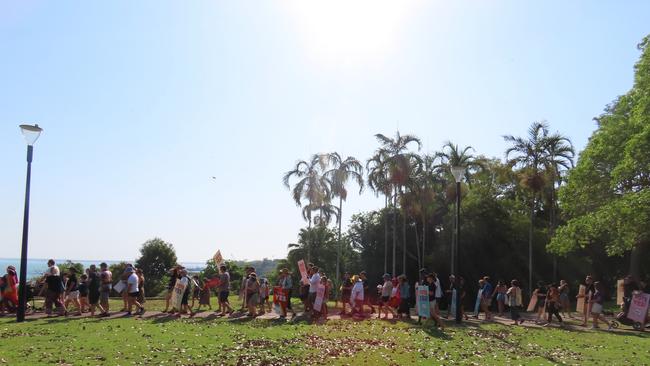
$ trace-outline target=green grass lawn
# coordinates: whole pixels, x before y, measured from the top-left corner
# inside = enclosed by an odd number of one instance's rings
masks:
[[[650,334],[631,332],[612,332],[547,328],[511,327],[499,324],[468,325],[460,327],[449,326],[443,333],[429,324],[419,325],[414,322],[331,320],[323,324],[310,324],[304,321],[292,323],[258,319],[185,319],[158,318],[143,320],[132,318],[107,319],[73,318],[56,318],[32,320],[17,325],[12,317],[0,318],[0,364],[15,365],[140,365],[144,364],[197,365],[225,364],[229,365],[352,364],[420,364],[424,365],[451,364],[501,365],[562,364],[606,365],[633,364],[650,364]],[[149,301],[148,308],[162,310],[163,301]]]

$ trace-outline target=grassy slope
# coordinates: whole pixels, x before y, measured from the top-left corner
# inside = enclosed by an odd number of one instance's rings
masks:
[[[1,318],[0,323],[0,362],[12,365],[64,364],[85,365],[176,364],[193,365],[216,364],[260,364],[273,365],[302,364],[448,364],[452,363],[467,364],[650,364],[650,335],[628,332],[617,334],[602,332],[514,327],[494,324],[456,328],[451,327],[443,333],[428,325],[422,326],[404,322],[392,323],[381,321],[330,321],[323,325],[312,325],[302,322],[294,324],[267,320],[186,319],[180,320],[159,319],[139,320],[129,318],[108,320],[63,318],[41,319],[15,325],[12,318]],[[149,308],[160,308],[160,302],[149,302]]]

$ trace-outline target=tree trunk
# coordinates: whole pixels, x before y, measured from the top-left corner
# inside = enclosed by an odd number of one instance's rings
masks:
[[[406,213],[405,210],[402,214],[403,218],[402,222],[403,250],[403,261],[402,265],[403,265],[402,269],[404,274],[406,274],[406,253],[407,249],[406,238]]]
[[[389,220],[388,211],[388,196],[385,196],[385,201],[384,222],[384,240],[384,273],[387,273],[388,269],[388,249],[387,245],[388,239],[388,218]]]
[[[341,239],[342,217],[342,197],[339,197],[339,205],[338,226],[338,243],[337,247],[336,268],[336,280],[338,284],[339,278],[340,268],[341,246],[342,246]]]
[[[426,267],[424,261],[425,263],[425,256],[426,236],[426,215],[423,209],[422,218],[423,225],[422,230],[422,257],[421,255],[422,261],[422,268]]]
[[[415,237],[416,249],[418,265],[419,268],[423,268],[422,263],[420,252],[419,241],[419,236],[418,232],[417,223],[415,223],[414,228]]]
[[[393,200],[392,214],[393,216],[393,230],[392,237],[393,235],[392,262],[392,268],[393,274],[396,274],[396,223],[397,219],[396,212],[397,190],[396,186],[394,190],[395,194]]]
[[[534,220],[535,198],[534,195],[531,201],[530,214],[529,241],[528,245],[529,253],[529,296],[532,296],[533,282],[533,238]]]
[[[640,275],[641,252],[642,248],[641,249],[640,244],[636,244],[638,245],[635,245],[630,254],[630,263],[629,274],[634,278],[638,280]]]

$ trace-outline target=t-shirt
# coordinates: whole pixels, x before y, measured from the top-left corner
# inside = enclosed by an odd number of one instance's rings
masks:
[[[403,283],[399,285],[401,286],[399,287],[400,291],[400,295],[401,299],[406,299],[410,297],[409,290],[409,284],[406,282]]]
[[[94,293],[98,292],[99,290],[100,284],[100,280],[98,274],[95,272],[91,272],[89,273],[88,284],[88,288],[89,292]]]
[[[131,273],[128,278],[127,281],[128,289],[128,293],[133,293],[138,292],[138,285],[139,281],[137,276],[135,273]]]
[[[80,295],[85,296],[88,294],[88,286],[85,282],[81,282],[78,287],[78,288]]]
[[[319,273],[314,273],[310,279],[309,282],[309,293],[316,293],[319,285],[321,281],[321,277],[320,277]]]
[[[46,283],[49,290],[56,292],[63,292],[64,288],[61,281],[60,272],[58,267],[54,265],[54,266],[49,267],[45,273],[46,279]]]
[[[72,274],[73,275],[70,275],[66,284],[66,290],[71,292],[73,291],[77,291],[78,289],[78,284],[77,280],[76,275]]]
[[[436,287],[435,296],[437,298],[442,298],[443,296],[441,284],[439,278],[436,277],[435,283]]]
[[[393,286],[392,282],[390,280],[385,282],[384,282],[381,293],[382,297],[390,297],[392,292]]]
[[[492,290],[493,290],[492,286],[489,282],[485,282],[482,293],[483,298],[490,298],[492,294]]]
[[[288,276],[288,275],[284,277],[281,282],[281,287],[284,289],[292,289],[293,287],[292,280],[291,276]]]
[[[220,291],[228,291],[230,287],[230,276],[228,272],[225,272],[219,275],[219,277],[220,283],[218,287],[219,292]]]
[[[430,283],[427,282],[426,284],[428,288],[429,296],[429,300],[430,302],[435,300],[435,295],[437,287],[435,283],[436,282]]]
[[[351,279],[347,278],[349,279],[344,279],[342,285],[342,293],[345,294],[350,294],[353,285]]]

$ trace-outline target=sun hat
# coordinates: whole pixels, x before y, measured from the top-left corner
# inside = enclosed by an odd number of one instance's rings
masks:
[[[134,271],[132,267],[126,267],[124,271],[126,273],[133,273],[133,271]]]

